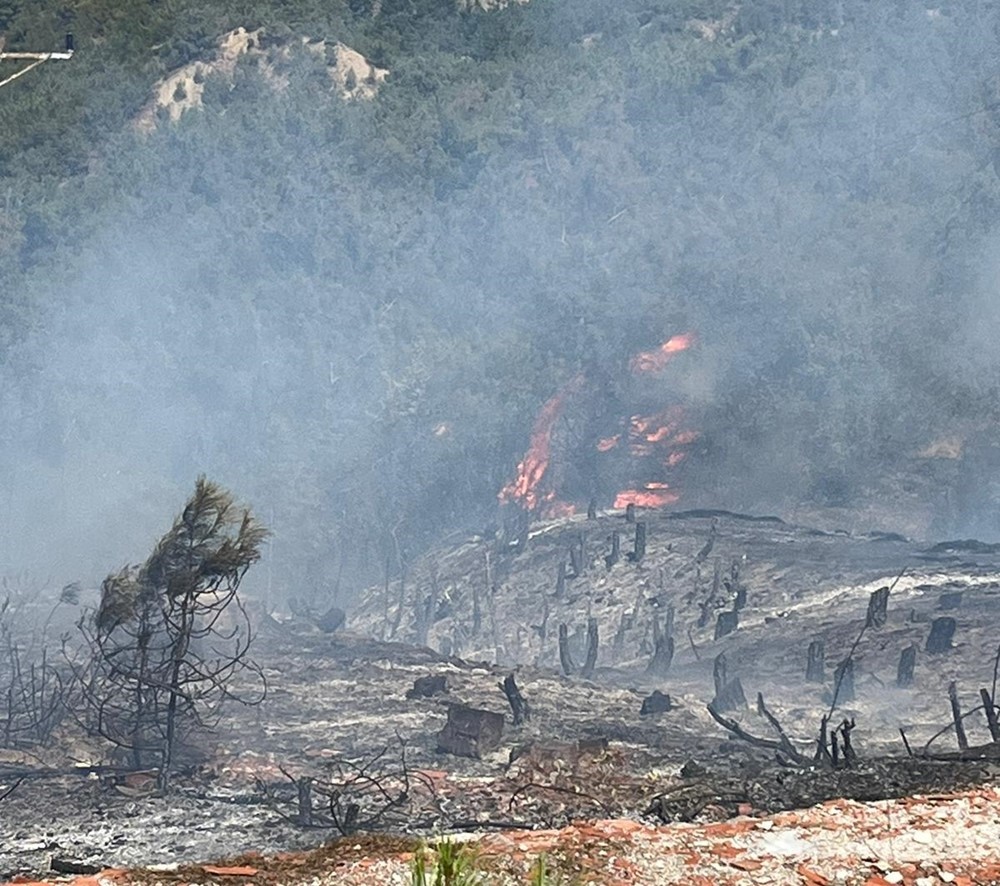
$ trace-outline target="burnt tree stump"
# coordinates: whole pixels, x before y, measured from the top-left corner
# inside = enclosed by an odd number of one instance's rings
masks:
[[[587,646],[584,664],[581,670],[581,675],[585,678],[590,678],[593,674],[596,664],[598,655],[599,639],[598,622],[596,618],[592,617],[588,619],[587,634]]]
[[[504,715],[497,713],[456,704],[451,704],[448,710],[448,720],[437,736],[437,751],[455,755],[476,758],[480,758],[499,747],[501,741],[504,723]]]
[[[555,593],[557,598],[561,598],[565,595],[567,573],[565,560],[561,560],[558,565],[556,581],[556,588]]]
[[[669,695],[663,693],[658,690],[654,690],[651,694],[644,699],[640,711],[640,716],[646,716],[670,711],[673,707],[671,699]]]
[[[675,643],[672,637],[668,635],[662,634],[656,638],[652,657],[646,669],[647,674],[660,677],[665,676],[671,665],[675,650]]]
[[[962,715],[958,695],[956,682],[952,681],[949,685],[948,690],[949,699],[957,741],[960,750],[968,750],[969,746],[967,737],[962,719]]]
[[[581,547],[574,545],[570,549],[570,562],[572,573],[566,577],[573,578],[577,578],[581,576],[584,570],[583,557],[583,553]]]
[[[961,608],[963,600],[963,591],[942,593],[939,597],[937,608],[941,610],[949,610]]]
[[[930,654],[939,654],[948,651],[952,646],[952,641],[956,627],[956,620],[952,617],[945,616],[936,618],[932,622],[931,631],[926,642],[925,651]]]
[[[595,520],[597,516],[597,503],[596,498],[592,497],[588,500],[587,515],[587,520]]]
[[[413,699],[431,697],[448,691],[446,675],[427,675],[416,679],[411,688],[406,693],[406,698],[411,700]]]
[[[313,779],[310,777],[301,777],[296,781],[297,793],[297,805],[296,824],[303,827],[311,827],[313,824],[312,791]]]
[[[854,662],[852,658],[847,658],[836,666],[834,675],[833,706],[855,700],[854,669]]]
[[[572,676],[576,671],[576,666],[573,661],[569,645],[568,626],[564,623],[560,623],[558,629],[558,646],[561,669],[564,676]]]
[[[625,516],[625,521],[628,523],[635,523],[635,503],[630,503],[626,505]]]
[[[872,593],[869,599],[866,621],[866,627],[879,628],[885,625],[887,620],[887,607],[890,591],[889,586],[885,586],[878,589]]]
[[[734,678],[726,683],[716,695],[712,702],[712,708],[719,712],[732,711],[746,709],[748,704],[740,679]]]
[[[726,656],[723,652],[713,660],[713,678],[715,690],[715,695],[711,704],[712,709],[720,713],[747,708],[747,702],[740,678],[729,679]]]
[[[616,530],[612,532],[611,539],[612,547],[611,552],[604,557],[608,571],[620,560],[620,533]]]
[[[717,696],[727,683],[727,660],[724,652],[717,655],[713,661],[713,678],[715,693]]]
[[[985,688],[981,688],[980,693],[986,718],[991,737],[994,742],[1000,742],[1000,724],[998,724],[997,709],[989,691]]]
[[[814,640],[809,644],[807,655],[806,681],[810,682],[821,683],[825,682],[825,643],[821,640]]]
[[[660,628],[660,632],[667,636],[672,636],[674,626],[675,614],[675,609],[673,605],[668,605],[665,610],[664,615],[664,620],[662,628]],[[658,626],[658,622],[654,620],[654,634]]]
[[[516,684],[514,674],[508,674],[498,686],[504,693],[512,709],[513,723],[516,727],[530,720],[530,708]]]
[[[912,644],[902,650],[897,670],[896,684],[897,688],[906,688],[913,684],[915,663],[916,661],[917,647]]]
[[[641,562],[645,555],[646,549],[646,533],[647,525],[645,521],[638,521],[635,525],[634,547],[628,558],[630,562],[637,563]]]
[[[737,610],[719,612],[715,629],[714,639],[718,640],[723,637],[734,632],[738,627],[738,622],[739,614]]]

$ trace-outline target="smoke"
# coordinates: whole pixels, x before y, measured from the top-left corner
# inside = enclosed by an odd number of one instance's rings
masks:
[[[798,514],[803,507],[852,509],[887,529],[997,533],[996,492],[968,472],[1000,470],[991,442],[998,374],[995,236],[995,15],[954,3],[933,16],[911,5],[836,4],[813,21],[754,2],[717,17],[623,4],[584,10],[571,3],[532,3],[495,13],[415,25],[420,56],[381,47],[378,60],[392,71],[373,102],[344,102],[326,88],[309,57],[299,58],[283,91],[250,65],[206,84],[205,107],[145,138],[125,132],[88,173],[84,194],[65,198],[82,230],[58,229],[52,248],[28,237],[34,263],[22,281],[35,310],[32,327],[1,366],[0,569],[92,583],[126,561],[142,560],[202,472],[248,501],[275,535],[257,589],[349,598],[356,587],[404,564],[449,529],[480,529],[495,515],[496,493],[513,479],[540,407],[581,371],[603,402],[587,406],[586,437],[609,415],[650,414],[678,403],[702,436],[675,473],[684,503]],[[689,329],[698,344],[672,362],[656,390],[634,387],[628,360]],[[916,453],[948,436],[959,437],[964,459],[916,458]],[[567,449],[594,451],[590,438]]]

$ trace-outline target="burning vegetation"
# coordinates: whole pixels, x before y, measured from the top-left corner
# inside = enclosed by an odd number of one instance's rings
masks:
[[[576,395],[587,389],[589,380],[579,374],[543,405],[535,420],[527,453],[518,465],[515,478],[500,491],[498,498],[501,504],[514,504],[531,514],[547,518],[573,515],[581,505],[570,501],[549,466],[572,457],[573,445],[593,448],[598,454],[609,456],[595,465],[590,478],[590,504],[623,509],[629,505],[647,508],[665,507],[681,500],[680,492],[668,480],[701,435],[687,425],[687,411],[680,403],[670,404],[650,414],[635,414],[620,420],[624,428],[616,433],[596,439],[574,440],[563,444],[561,451],[554,450],[557,425]],[[659,376],[671,361],[694,345],[696,338],[693,332],[672,336],[656,349],[638,353],[628,361],[631,374]],[[618,476],[622,476],[630,486],[607,492],[603,503],[596,492]],[[583,434],[593,433],[588,426]]]

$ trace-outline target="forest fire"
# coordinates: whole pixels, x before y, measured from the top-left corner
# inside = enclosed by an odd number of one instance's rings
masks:
[[[672,337],[655,349],[638,353],[630,360],[630,367],[633,373],[654,373],[662,371],[675,355],[688,349],[694,344],[695,338],[694,333],[683,333]]]
[[[500,490],[498,497],[501,504],[517,504],[525,510],[549,518],[573,515],[576,507],[558,498],[557,481],[550,470],[554,430],[567,405],[567,401],[583,387],[585,379],[579,374],[544,403],[534,422],[528,450],[518,466],[514,479]],[[641,477],[656,476],[679,465],[688,455],[686,448],[700,437],[699,432],[684,427],[686,416],[682,405],[672,404],[656,412],[630,415],[619,432],[590,443],[601,454],[620,449],[627,451],[628,474]],[[664,481],[658,479],[640,483],[616,493],[613,506],[620,509],[629,505],[656,508],[675,503],[680,499],[679,493]],[[633,373],[655,373],[661,371],[676,355],[689,349],[695,341],[694,332],[672,336],[656,349],[637,353],[628,363]]]
[[[582,376],[576,376],[544,404],[534,422],[528,451],[518,466],[515,478],[500,490],[498,497],[501,504],[516,503],[532,513],[544,506],[547,516],[570,516],[575,510],[572,505],[556,501],[555,489],[544,490],[543,483],[550,462],[552,437],[555,424],[562,412],[567,397],[582,385]]]

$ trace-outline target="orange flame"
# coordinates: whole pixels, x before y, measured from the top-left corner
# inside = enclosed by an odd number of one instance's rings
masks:
[[[500,490],[497,497],[501,503],[516,502],[529,511],[536,511],[544,503],[547,509],[559,507],[573,507],[555,501],[555,492],[551,490],[546,493],[541,490],[542,481],[549,466],[552,434],[567,397],[579,387],[583,377],[577,376],[544,404],[535,420],[527,453],[518,465],[515,478]]]
[[[695,333],[683,333],[672,337],[662,344],[657,349],[640,352],[633,357],[630,362],[630,367],[633,373],[653,373],[662,371],[665,367],[676,354],[686,350],[692,346],[695,340]]]
[[[541,511],[542,516],[547,519],[554,519],[574,516],[577,510],[576,506],[571,503],[553,499],[545,504]]]
[[[610,437],[599,440],[596,445],[596,449],[601,452],[606,452],[612,450],[618,445],[621,435],[617,434]]]
[[[668,484],[664,483],[651,482],[646,484],[640,489],[632,489],[624,490],[618,493],[613,504],[613,508],[620,509],[626,508],[630,504],[640,507],[658,508],[675,503],[681,498],[678,494],[669,489]]]

